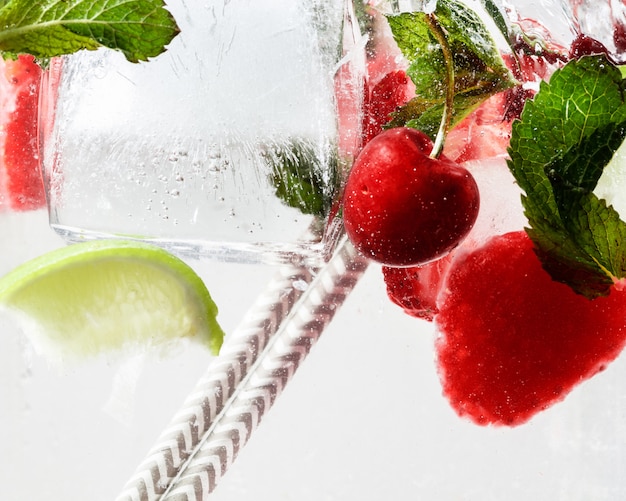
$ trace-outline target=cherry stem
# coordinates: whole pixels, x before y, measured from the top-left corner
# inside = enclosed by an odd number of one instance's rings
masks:
[[[447,40],[445,32],[439,23],[435,15],[432,13],[426,16],[427,22],[431,31],[441,46],[446,72],[446,78],[445,82],[446,92],[442,116],[439,129],[436,136],[430,156],[432,158],[437,158],[442,152],[446,136],[451,124],[452,115],[454,106],[455,84],[455,77],[453,55]]]

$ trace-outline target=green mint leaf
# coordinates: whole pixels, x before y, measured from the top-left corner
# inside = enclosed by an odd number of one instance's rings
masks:
[[[328,214],[336,192],[339,179],[336,155],[329,153],[325,160],[312,143],[303,139],[290,141],[284,145],[273,144],[265,149],[264,156],[265,162],[270,168],[270,180],[275,190],[276,196],[287,205],[298,209],[303,213],[323,217]]]
[[[82,49],[92,50],[102,47],[120,50],[129,61],[136,62],[156,56],[165,50],[166,46],[178,32],[178,27],[170,12],[165,9],[161,0],[9,0],[0,7],[0,52],[10,55],[28,53],[40,58],[47,58],[75,52]]]
[[[405,126],[415,128],[420,130],[432,138],[436,136],[444,109],[444,104],[441,99],[428,99],[418,95],[394,114],[392,119],[388,124],[389,127]],[[469,93],[455,95],[455,110],[465,110],[465,113],[458,114],[452,124],[458,123],[468,113],[480,105],[486,98],[484,94],[479,93],[476,95]]]
[[[453,0],[439,0],[434,15],[444,31],[453,56],[455,79],[455,95],[451,126],[455,125],[487,98],[515,85],[515,80],[506,66],[491,35],[478,15],[466,6]],[[410,12],[386,16],[395,40],[409,64],[407,73],[416,86],[416,97],[396,113],[388,125],[392,127],[406,125],[418,128],[432,137],[436,135],[443,111],[446,93],[447,74],[443,51],[431,29],[427,14],[423,12]]]
[[[525,194],[522,200],[529,227],[527,231],[545,268],[555,280],[565,283],[584,296],[591,298],[608,294],[615,281],[626,277],[626,225],[614,209],[593,193],[600,175],[626,137],[626,84],[619,69],[611,64],[605,56],[589,56],[569,63],[553,74],[549,83],[543,82],[535,98],[527,102],[520,120],[514,123],[509,151],[509,168]]]
[[[492,0],[480,0],[485,10],[489,15],[498,29],[502,34],[504,36],[505,40],[509,41],[510,33],[510,28],[507,19],[497,4]]]

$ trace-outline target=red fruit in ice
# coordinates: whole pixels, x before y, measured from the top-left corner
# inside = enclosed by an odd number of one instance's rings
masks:
[[[459,163],[475,160],[505,155],[510,142],[512,121],[506,119],[507,104],[507,93],[500,93],[487,100],[480,106],[466,117],[456,126],[450,130],[446,138],[444,153],[447,157]]]
[[[623,62],[626,51],[626,22],[620,20],[616,20],[614,30],[613,37],[613,41],[615,45],[617,52],[621,55],[620,62]]]
[[[505,55],[504,59],[520,84],[514,87],[490,97],[452,129],[447,136],[444,150],[444,154],[455,161],[461,163],[472,160],[507,155],[506,149],[509,145],[513,120],[520,117],[525,102],[534,96],[541,80],[546,80],[566,59],[556,48],[536,54],[531,53],[531,48],[520,40],[516,46],[517,56]]]
[[[610,58],[611,58],[609,51],[605,45],[593,38],[581,33],[573,41],[570,47],[569,57],[572,59],[578,59],[586,55],[603,54]]]
[[[503,55],[504,60],[511,71],[520,84],[510,89],[505,92],[504,120],[510,122],[520,116],[526,101],[534,96],[539,86],[540,81],[547,80],[553,72],[567,62],[569,58],[566,54],[566,49],[552,43],[546,46],[539,44],[533,47],[523,37],[517,37],[513,45],[515,55]]]
[[[2,94],[0,102],[0,193],[4,192],[7,205],[15,210],[30,210],[43,207],[45,203],[44,189],[39,166],[37,131],[37,115],[41,70],[32,57],[23,55],[16,60],[0,62],[0,71],[4,69],[4,74],[0,75],[0,90]]]
[[[524,232],[515,232],[491,238],[483,247],[455,260],[446,283],[446,291],[440,300],[440,311],[436,319],[441,333],[436,345],[444,394],[457,412],[480,424],[517,425],[564,398],[576,385],[601,371],[618,356],[626,342],[626,292],[615,289],[608,296],[590,300],[573,292],[568,286],[553,281],[542,267],[533,250],[533,244]]]
[[[433,148],[430,139],[420,131],[408,128],[394,128],[379,134],[366,145],[357,158],[347,179],[343,202],[344,223],[347,235],[358,250],[365,255],[383,264],[394,266],[412,266],[425,263],[445,255],[459,244],[472,228],[478,214],[479,202],[478,188],[474,179],[466,169],[444,157],[437,159],[428,157]]]
[[[388,296],[392,302],[399,306],[409,315],[426,320],[432,321],[438,312],[437,299],[441,290],[447,271],[451,265],[453,253],[442,258],[421,266],[409,267],[391,267],[383,266],[382,270]]]
[[[363,144],[367,144],[371,139],[383,131],[383,127],[391,118],[391,114],[410,99],[411,87],[411,83],[409,78],[405,72],[400,70],[387,73],[371,90],[364,103]]]

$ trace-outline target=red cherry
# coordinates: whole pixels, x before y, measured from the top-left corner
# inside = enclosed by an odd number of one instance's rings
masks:
[[[366,145],[358,156],[348,177],[343,202],[343,214],[346,233],[359,252],[388,266],[411,266],[425,263],[443,256],[458,245],[469,232],[477,218],[479,206],[479,192],[475,181],[467,170],[444,157],[437,159],[428,157],[433,146],[429,138],[422,132],[409,128],[394,128],[379,134]]]

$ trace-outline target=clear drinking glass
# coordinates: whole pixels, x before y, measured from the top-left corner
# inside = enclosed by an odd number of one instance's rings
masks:
[[[316,1],[228,2],[187,2],[176,0],[168,3],[182,30],[163,54],[148,63],[132,64],[113,51],[83,52],[55,61],[48,75],[44,98],[43,163],[52,227],[70,242],[107,235],[146,239],[190,255],[218,257],[225,260],[260,262],[322,262],[333,250],[338,224],[333,204],[337,202],[342,172],[337,156],[338,136],[334,78],[342,52],[343,2]]]

